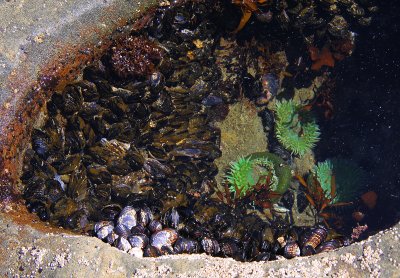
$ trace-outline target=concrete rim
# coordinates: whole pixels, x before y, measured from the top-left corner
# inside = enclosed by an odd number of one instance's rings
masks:
[[[284,277],[320,277],[324,275],[330,277],[400,277],[399,262],[400,252],[398,247],[400,236],[400,224],[371,237],[367,240],[336,251],[313,256],[265,263],[241,263],[228,259],[214,258],[204,255],[188,255],[169,256],[153,259],[138,259],[122,252],[94,238],[72,235],[61,229],[51,228],[42,223],[14,198],[18,193],[17,184],[21,154],[32,126],[31,118],[35,118],[39,114],[40,104],[50,93],[47,89],[56,83],[62,84],[72,78],[77,71],[94,57],[98,55],[109,45],[110,39],[122,34],[113,32],[119,27],[125,26],[129,18],[146,8],[156,5],[159,1],[89,0],[57,2],[48,0],[0,2],[0,105],[2,112],[0,119],[0,200],[3,211],[0,215],[0,255],[0,272],[2,276],[30,275],[37,276],[101,276],[123,277],[128,276],[151,277],[159,276],[190,277],[207,277],[211,275],[219,277],[246,276],[263,277],[269,276]],[[122,33],[129,28],[121,28]]]

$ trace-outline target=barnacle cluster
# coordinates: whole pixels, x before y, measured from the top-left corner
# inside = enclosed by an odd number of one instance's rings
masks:
[[[128,37],[119,40],[111,49],[110,57],[113,70],[116,75],[121,78],[136,77],[146,77],[155,71],[155,67],[160,61],[164,51],[153,42],[142,37]]]
[[[300,113],[301,107],[292,100],[287,100],[283,99],[282,101],[276,101],[275,109],[276,119],[275,127],[276,129],[276,136],[280,143],[287,149],[296,155],[303,156],[307,152],[311,150],[319,140],[319,136],[320,134],[318,125],[312,121],[306,121],[300,117]]]

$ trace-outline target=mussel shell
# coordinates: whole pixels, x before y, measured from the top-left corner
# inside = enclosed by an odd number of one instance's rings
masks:
[[[138,222],[139,223],[145,227],[153,220],[153,214],[149,207],[148,208],[147,206],[140,209],[137,214]]]
[[[149,78],[149,83],[152,89],[157,91],[163,88],[165,82],[165,78],[163,74],[161,72],[157,71],[156,71],[152,73]]]
[[[92,120],[98,115],[99,115],[103,114],[105,109],[102,106],[95,102],[83,102],[82,107],[82,108],[79,113],[79,115],[84,121],[88,121],[88,122]]]
[[[122,121],[124,122],[117,122],[112,124],[107,131],[106,135],[108,139],[116,139],[125,143],[128,143],[136,141],[138,137],[139,132],[138,127],[136,123],[132,123],[127,121]]]
[[[125,103],[121,97],[117,96],[113,96],[113,97],[108,98],[108,102],[107,105],[113,113],[120,117],[123,117],[129,110],[129,106]]]
[[[334,239],[322,243],[315,249],[316,253],[319,253],[334,250],[343,246],[343,244],[338,240]]]
[[[77,231],[90,231],[93,227],[89,222],[89,217],[91,216],[88,209],[86,208],[81,208],[60,221],[63,227],[71,229]]]
[[[157,100],[152,104],[152,108],[157,111],[161,112],[165,114],[170,114],[173,110],[173,104],[171,98],[169,94],[165,92],[161,92]]]
[[[88,102],[97,101],[99,98],[99,94],[98,92],[95,84],[91,82],[86,80],[83,80],[78,82],[77,81],[76,85],[79,89],[81,93],[84,100],[84,101]]]
[[[264,74],[261,79],[262,81],[262,86],[264,93],[265,94],[270,96],[270,98],[274,97],[277,95],[279,88],[279,80],[277,76],[275,74],[271,73],[266,73],[268,74]]]
[[[162,253],[161,252],[159,249],[151,245],[147,245],[144,249],[143,256],[146,257],[156,257],[161,256]]]
[[[77,170],[80,166],[81,162],[81,154],[77,154],[75,155],[70,155],[66,157],[64,157],[59,160],[52,163],[52,167],[53,165],[55,169],[57,169],[58,174],[62,175],[65,174],[70,174]]]
[[[53,116],[57,114],[59,110],[61,110],[63,106],[63,99],[62,94],[56,92],[52,94],[50,101],[49,100],[46,106],[49,113],[49,115],[51,115]]]
[[[202,248],[206,254],[214,256],[218,254],[220,251],[220,246],[217,240],[210,238],[209,238],[206,237],[201,240],[201,244]]]
[[[230,257],[235,258],[239,255],[240,252],[239,243],[237,240],[233,239],[225,239],[221,241],[219,245],[220,245],[221,254],[226,257]]]
[[[131,233],[134,234],[147,234],[148,232],[145,227],[141,224],[139,222],[139,224],[135,226],[131,229]]]
[[[289,259],[299,256],[300,256],[300,248],[296,241],[290,241],[288,242],[287,242],[284,248],[284,256]]]
[[[67,195],[76,201],[79,202],[83,200],[87,197],[89,193],[88,188],[88,184],[86,171],[85,167],[81,166],[79,169],[74,172],[71,176],[70,181],[67,187]]]
[[[117,215],[119,215],[122,209],[120,205],[118,204],[106,204],[101,210],[102,216],[107,219],[112,220],[114,220],[115,219]]]
[[[315,254],[315,250],[317,246],[324,242],[328,234],[328,233],[327,229],[321,226],[311,229],[310,231],[306,232],[302,239],[301,244],[302,248],[301,251],[302,255],[308,255]]]
[[[147,159],[143,167],[146,172],[148,172],[151,177],[157,179],[161,179],[165,178],[171,174],[172,174],[172,169],[167,165],[163,164],[159,161],[155,159]]]
[[[152,220],[148,225],[148,230],[149,228],[150,232],[154,233],[162,230],[162,226],[161,222],[160,222],[157,220]]]
[[[351,15],[357,18],[363,16],[365,14],[365,10],[360,6],[356,3],[354,2],[347,10]]]
[[[107,169],[111,174],[116,175],[124,175],[129,174],[132,170],[132,169],[128,163],[124,160],[120,160],[116,159],[118,160],[113,160],[107,163]]]
[[[121,203],[126,203],[127,200],[132,193],[132,187],[129,185],[123,183],[119,183],[112,186],[111,191],[111,199],[116,202]]]
[[[104,184],[111,183],[112,179],[112,177],[107,168],[101,165],[98,165],[94,164],[87,167],[87,174],[90,181],[94,184]]]
[[[269,252],[263,252],[259,254],[258,254],[255,259],[255,261],[268,261],[271,257],[271,253]]]
[[[127,252],[132,248],[131,245],[128,240],[124,237],[118,237],[114,243],[115,246],[119,249],[125,252]]]
[[[35,213],[37,214],[41,221],[48,221],[50,218],[50,211],[45,204],[46,203],[40,200],[27,200],[27,208],[30,212]]]
[[[75,154],[75,153],[79,153],[83,150],[86,145],[86,139],[84,133],[79,130],[73,129],[71,130],[67,130],[65,137],[65,145],[66,153]]]
[[[53,216],[57,219],[61,220],[61,222],[78,210],[80,208],[77,206],[81,205],[72,199],[66,196],[61,197],[57,202],[52,204],[51,208],[54,213]]]
[[[100,61],[98,61],[84,68],[83,73],[83,79],[86,80],[93,82],[97,80],[105,78],[106,75],[105,68],[102,62]]]
[[[333,37],[340,38],[345,38],[347,35],[349,31],[348,30],[348,24],[346,20],[341,16],[339,15],[335,15],[332,20],[328,23],[328,31]]]
[[[67,85],[64,90],[62,96],[63,94],[63,110],[64,114],[68,115],[72,115],[74,113],[79,111],[81,107],[83,102],[83,98],[80,91],[78,86],[71,84],[73,85]]]
[[[112,87],[108,81],[102,78],[95,78],[91,79],[87,79],[92,82],[96,85],[97,90],[100,95],[101,99],[105,99],[112,96]]]
[[[311,246],[309,245],[304,246],[301,250],[301,252],[302,256],[308,256],[316,254],[316,250]]]
[[[40,158],[46,159],[50,152],[51,151],[50,140],[47,134],[44,132],[38,129],[34,129],[32,133],[32,148]]]
[[[102,164],[107,164],[107,162],[118,160],[122,160],[130,147],[130,145],[119,141],[115,139],[109,140],[105,138],[101,138],[99,142],[98,142],[92,147],[88,149],[88,153],[94,158],[97,163]]]
[[[149,116],[151,112],[150,109],[147,104],[139,102],[137,103],[135,103],[129,104],[129,107],[130,111],[128,116],[131,122],[133,119],[134,121],[139,120],[144,121],[142,120],[146,120]]]
[[[185,254],[190,254],[197,253],[198,251],[198,242],[194,240],[181,237],[179,237],[174,246],[174,252],[178,254],[187,253]]]
[[[274,128],[274,124],[275,122],[273,112],[268,109],[261,110],[258,114],[261,118],[264,129],[268,132]]]
[[[130,230],[135,226],[137,225],[137,215],[136,211],[133,207],[129,206],[126,206],[121,212],[118,218],[117,223],[122,225],[126,227],[129,231]]]
[[[179,225],[180,221],[180,217],[178,211],[174,208],[172,208],[165,213],[163,219],[163,224],[174,229],[177,229]]]
[[[34,156],[31,160],[31,164],[35,171],[36,177],[36,178],[45,179],[52,179],[57,175],[57,171],[50,164],[45,161],[44,161],[37,156]]]
[[[109,221],[101,221],[94,224],[94,231],[97,237],[101,239],[105,239],[113,230],[114,229],[114,225],[113,222]]]
[[[144,249],[142,248],[146,247],[149,242],[149,241],[148,237],[144,234],[133,234],[128,237],[129,244],[130,243],[133,249],[134,248],[139,248]]]
[[[160,249],[162,255],[172,255],[176,254],[172,246],[168,245],[164,245],[166,246],[162,246],[161,249],[161,251]]]
[[[101,185],[96,185],[94,186],[93,197],[94,197],[98,200],[104,202],[106,202],[110,200],[111,192],[111,185],[109,184],[99,184]],[[116,215],[114,214],[113,213],[112,219],[114,219]],[[105,215],[106,219],[108,216],[108,215],[106,212]],[[119,215],[121,208],[118,212]],[[108,218],[108,219],[112,220],[109,218]]]
[[[59,176],[57,176],[53,179],[55,180],[47,180],[45,184],[46,185],[45,194],[49,200],[53,203],[58,201],[60,198],[64,196],[65,192],[65,184],[64,186],[60,183]]]
[[[153,233],[151,237],[150,244],[160,250],[164,246],[170,247],[175,243],[178,238],[178,234],[176,230],[168,228],[166,228],[158,232]]]
[[[125,225],[119,224],[117,224],[114,229],[114,232],[121,237],[128,238],[128,237],[131,233],[130,229],[128,229]]]
[[[141,153],[134,147],[132,147],[128,150],[127,154],[124,159],[128,162],[130,166],[133,170],[137,170],[141,169],[143,165],[145,160]]]
[[[107,243],[111,244],[115,244],[114,243],[119,237],[119,235],[113,231],[111,233],[110,232],[106,238]]]

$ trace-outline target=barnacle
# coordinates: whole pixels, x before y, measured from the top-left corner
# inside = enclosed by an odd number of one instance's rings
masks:
[[[284,100],[280,101],[277,101],[275,106],[276,122],[276,136],[279,142],[287,149],[296,155],[303,156],[307,152],[312,149],[319,140],[319,136],[320,134],[318,125],[312,121],[306,121],[300,118],[299,114],[301,107],[295,104],[293,100]]]
[[[119,78],[124,78],[146,76],[151,74],[161,59],[163,54],[163,50],[153,42],[143,37],[130,37],[119,40],[111,50],[111,63],[113,70]]]

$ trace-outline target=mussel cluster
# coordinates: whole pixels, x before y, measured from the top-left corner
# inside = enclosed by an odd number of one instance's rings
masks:
[[[340,247],[350,245],[350,240],[344,237],[328,238],[329,232],[324,226],[317,226],[317,227],[303,231],[300,237],[297,234],[293,233],[287,235],[286,238],[282,238],[281,244],[283,245],[283,252],[285,257],[290,259],[301,255],[303,256],[307,256],[322,252],[334,250]]]
[[[227,103],[234,102],[237,95],[231,93],[239,81],[222,79],[221,67],[227,67],[225,74],[239,76],[234,67],[230,67],[230,57],[217,58],[212,55],[218,40],[215,23],[207,18],[213,12],[204,5],[190,5],[180,9],[160,9],[154,16],[154,20],[143,30],[116,41],[107,54],[97,63],[84,69],[82,80],[68,85],[60,92],[55,92],[47,103],[47,116],[43,125],[32,132],[31,148],[26,151],[21,179],[25,186],[24,195],[28,209],[38,214],[41,219],[54,224],[79,231],[91,231],[95,222],[114,219],[125,205],[137,202],[148,203],[153,211],[165,211],[167,202],[181,192],[188,196],[184,199],[211,194],[217,169],[213,161],[220,156],[220,130],[213,126],[213,122],[224,117],[227,112]]]
[[[47,104],[47,114],[42,126],[32,131],[31,148],[26,151],[21,179],[27,207],[44,221],[83,233],[92,234],[124,251],[146,256],[158,256],[164,254],[204,252],[215,256],[230,257],[243,261],[257,261],[273,259],[280,255],[291,257],[298,252],[292,239],[284,246],[276,240],[291,228],[289,223],[279,218],[261,218],[252,205],[253,212],[248,212],[249,207],[232,207],[211,197],[217,187],[214,178],[218,170],[213,160],[221,156],[220,143],[220,130],[213,124],[225,117],[230,103],[238,101],[242,87],[251,80],[259,84],[250,87],[261,94],[262,82],[255,77],[247,78],[245,62],[256,60],[244,57],[243,50],[233,40],[224,38],[220,23],[228,3],[209,1],[184,1],[182,6],[160,8],[154,12],[153,19],[127,37],[116,41],[102,59],[84,69],[82,79],[66,86],[61,92],[54,92]],[[309,245],[315,249],[325,238],[316,244],[302,243],[303,254],[309,255]],[[264,109],[268,127],[273,124],[273,116]],[[304,13],[304,18],[313,18],[314,12]],[[301,7],[304,1],[297,1]]]
[[[158,221],[148,207],[136,208],[127,205],[114,221],[101,221],[95,224],[94,231],[97,237],[115,246],[121,250],[137,256],[156,257],[165,254],[188,254],[204,252],[209,255],[227,257],[232,257],[239,260],[268,260],[274,257],[279,245],[274,246],[266,240],[262,240],[262,228],[266,223],[257,226],[260,230],[245,229],[244,225],[240,227],[245,231],[245,238],[236,238],[241,232],[233,226],[238,221],[224,222],[228,220],[227,215],[217,214],[206,223],[196,222],[196,217],[190,214],[190,209],[183,207],[169,209]],[[247,224],[255,224],[257,219],[253,217]]]
[[[270,23],[274,21],[278,23],[282,30],[286,30],[290,31],[294,30],[299,31],[306,37],[312,40],[320,38],[326,35],[333,40],[346,38],[351,30],[358,25],[365,26],[371,24],[372,16],[378,9],[376,5],[376,1],[370,0],[299,0],[275,0],[264,3],[261,1],[241,1],[244,2],[258,2],[259,11],[255,12],[257,19],[262,22]]]
[[[167,254],[183,254],[204,253],[215,256],[230,257],[242,261],[267,261],[282,256],[289,259],[302,255],[306,256],[336,249],[351,242],[341,237],[328,239],[328,231],[323,225],[310,229],[288,229],[282,236],[278,236],[273,242],[268,235],[272,227],[254,215],[242,217],[241,219],[234,218],[232,214],[224,214],[218,213],[206,223],[202,224],[195,219],[196,217],[188,215],[188,208],[181,207],[171,209],[157,220],[149,207],[135,208],[127,205],[116,218],[115,221],[102,221],[95,223],[94,232],[97,237],[123,251],[139,257],[155,257]]]

